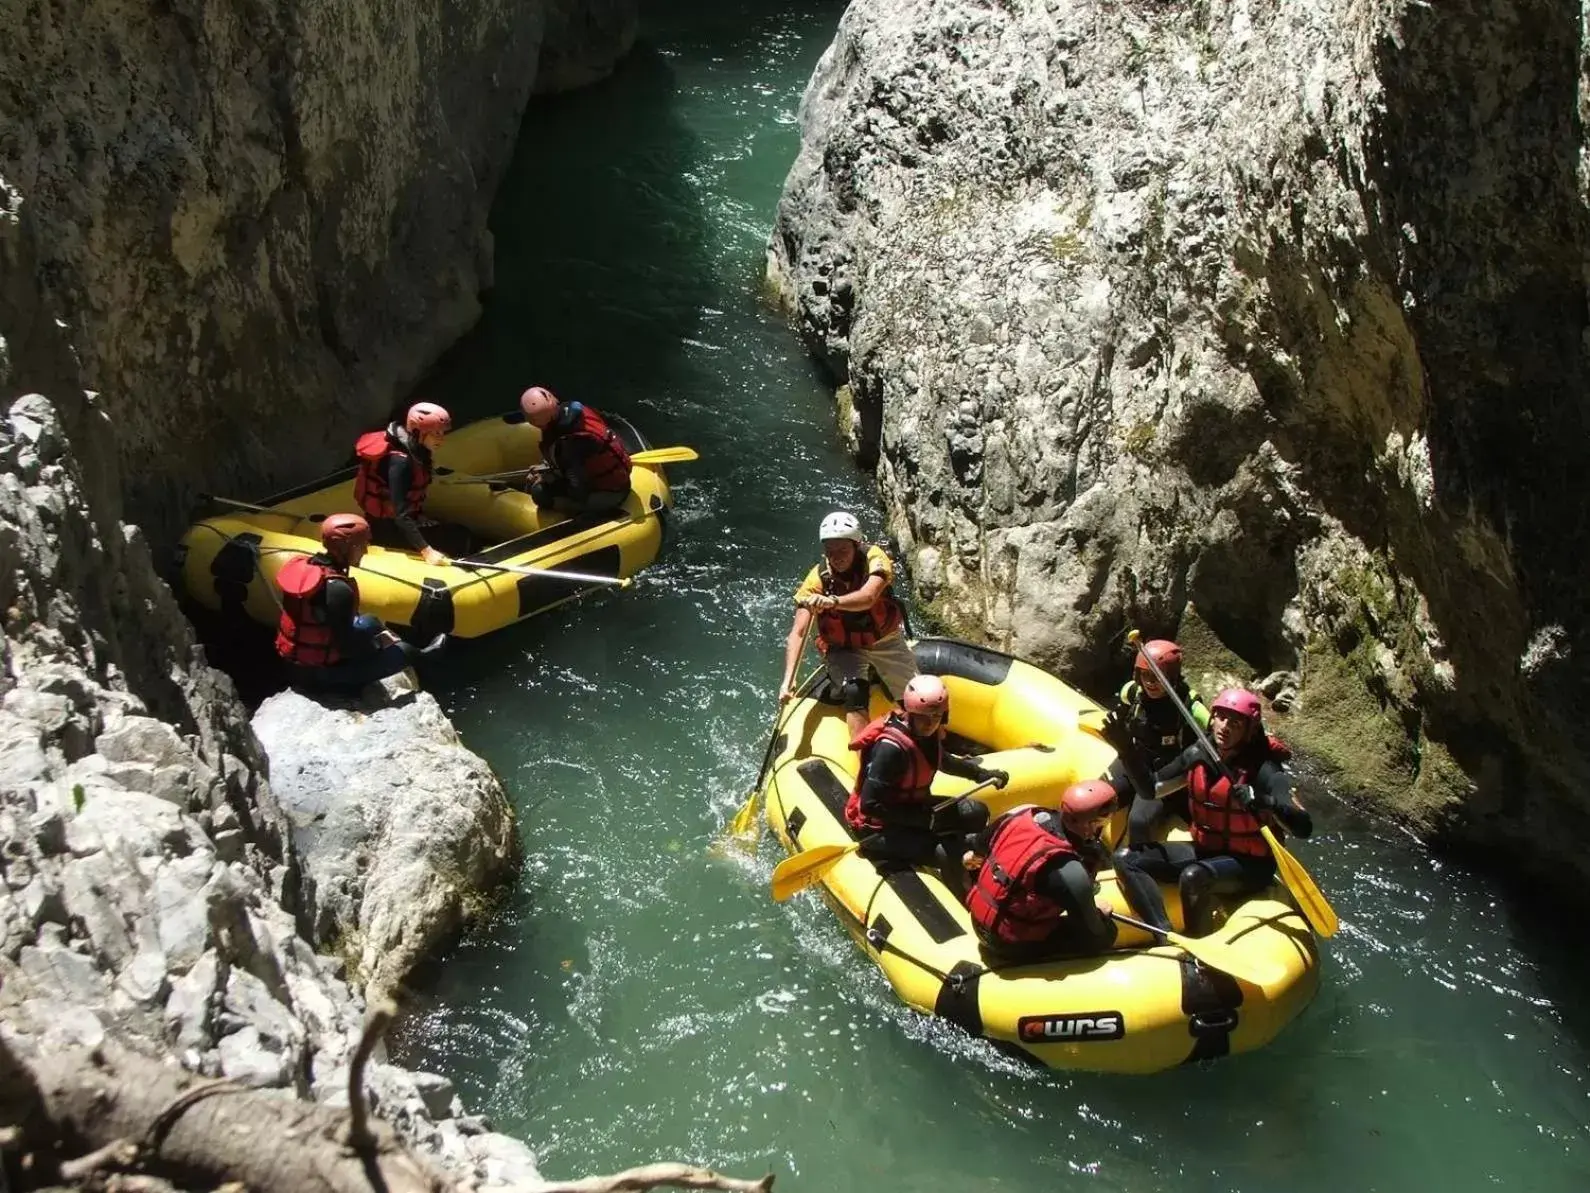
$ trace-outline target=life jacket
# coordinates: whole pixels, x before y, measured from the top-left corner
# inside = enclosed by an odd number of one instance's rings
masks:
[[[1024,809],[1006,817],[995,830],[988,855],[965,899],[973,923],[986,938],[1009,943],[1034,942],[1048,937],[1066,912],[1059,904],[1032,889],[1038,873],[1051,862],[1073,858],[1083,861],[1090,875],[1096,874],[1101,860],[1096,850],[1081,851],[1066,835],[1046,829],[1039,821],[1036,809]],[[1044,814],[1058,824],[1058,813]]]
[[[937,772],[942,749],[940,736],[931,737],[926,746],[911,734],[897,712],[891,711],[868,724],[850,743],[850,749],[860,751],[860,761],[856,783],[845,805],[844,814],[846,822],[852,829],[875,831],[884,827],[884,823],[867,817],[862,810],[860,795],[871,750],[879,740],[888,740],[906,751],[910,763],[902,783],[888,796],[887,804],[903,806],[914,806],[932,802],[931,785]]]
[[[567,471],[560,459],[561,445],[580,439],[596,443],[598,449],[586,456],[584,463],[586,479],[591,489],[597,491],[626,492],[630,489],[632,467],[629,453],[622,439],[596,411],[581,403],[571,403],[566,409],[574,412],[574,417],[566,422],[562,411],[542,433],[542,458],[561,471]]]
[[[326,584],[332,577],[341,580],[353,589],[356,609],[358,600],[357,582],[322,554],[311,557],[294,556],[278,572],[277,583],[282,593],[282,610],[276,641],[277,652],[286,662],[305,667],[329,666],[340,660],[330,627],[326,623]]]
[[[869,609],[860,611],[822,610],[816,616],[820,649],[866,649],[903,627],[903,612],[889,585]],[[843,573],[831,570],[826,558],[818,565],[823,594],[841,596],[858,591],[871,577],[868,565],[869,546],[858,543],[851,568]]]
[[[1272,855],[1260,832],[1261,822],[1256,815],[1239,807],[1231,798],[1231,783],[1217,767],[1202,759],[1189,770],[1187,786],[1193,843],[1200,851],[1267,858]],[[1236,762],[1226,764],[1238,783],[1250,785],[1265,761],[1283,762],[1290,757],[1290,750],[1276,739],[1266,734],[1259,749],[1245,750]]]
[[[368,518],[393,518],[403,514],[413,518],[421,513],[431,477],[429,451],[398,436],[395,425],[385,429],[365,433],[356,441],[355,452],[358,463],[354,487],[355,500]],[[405,455],[411,459],[410,485],[399,510],[387,480],[387,459],[393,453]]]
[[[1120,702],[1128,708],[1129,725],[1134,741],[1148,757],[1150,767],[1155,770],[1172,760],[1176,755],[1196,742],[1196,736],[1168,697],[1150,701],[1136,680],[1130,680],[1120,691]],[[1176,694],[1189,709],[1202,702],[1198,693],[1179,680],[1175,688]]]

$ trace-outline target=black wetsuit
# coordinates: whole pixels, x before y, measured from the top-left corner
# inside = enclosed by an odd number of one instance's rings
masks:
[[[882,738],[870,747],[859,793],[862,814],[885,826],[864,838],[859,852],[872,860],[903,865],[936,864],[948,887],[958,895],[963,894],[966,878],[961,859],[972,836],[988,825],[989,807],[975,798],[963,797],[935,811],[932,804],[900,804],[889,800],[887,794],[900,788],[910,772],[911,760],[901,746]],[[995,775],[972,759],[941,750],[936,769],[948,774],[981,782]]]
[[[1273,856],[1258,857],[1244,854],[1207,852],[1187,841],[1132,846],[1115,854],[1116,870],[1129,901],[1142,919],[1162,929],[1172,929],[1157,882],[1178,882],[1189,936],[1207,934],[1210,895],[1246,893],[1262,889],[1274,882],[1275,864]],[[1252,772],[1253,811],[1274,817],[1301,839],[1312,833],[1312,818],[1292,797],[1291,777],[1280,762],[1267,758],[1255,768],[1239,767]],[[1190,747],[1154,776],[1161,783],[1185,777],[1194,767],[1207,767],[1217,779],[1219,771],[1210,765],[1201,745]],[[1262,740],[1247,749],[1263,750]],[[1242,762],[1240,754],[1232,765]]]
[[[582,435],[560,435],[553,439],[545,460],[551,469],[529,486],[528,492],[538,507],[572,515],[605,512],[622,507],[631,490],[593,489],[588,474],[590,460],[600,455],[607,455],[611,450],[592,438]],[[556,430],[566,430],[580,419],[578,403],[567,402],[560,407],[553,424]]]
[[[384,628],[378,618],[358,615],[357,600],[353,587],[335,575],[326,579],[323,597],[326,624],[338,655],[338,661],[328,666],[291,666],[293,686],[307,692],[324,692],[355,695],[367,685],[403,670],[421,653],[418,648],[403,642],[379,646],[374,639]]]
[[[1113,946],[1117,933],[1115,922],[1100,915],[1095,901],[1096,881],[1081,858],[1060,856],[1043,866],[1031,880],[1032,890],[1065,910],[1053,932],[1044,940],[1017,943],[996,939],[979,927],[977,933],[984,954],[996,965],[1024,965],[1067,956],[1092,956]],[[1066,838],[1081,855],[1091,854],[1100,868],[1109,865],[1105,847],[1100,840],[1085,841],[1066,834]],[[986,859],[1003,816],[980,832],[971,846],[972,851]],[[1039,813],[1039,823],[1057,835],[1063,832],[1057,812]],[[1045,817],[1054,823],[1044,824]]]
[[[475,547],[467,528],[412,515],[406,509],[406,498],[414,475],[413,460],[409,455],[394,451],[387,455],[382,465],[394,506],[400,511],[394,518],[369,518],[373,543],[384,548],[421,552],[429,546],[455,557],[466,555]],[[413,436],[401,430],[397,434],[405,452],[410,453],[430,472],[434,472],[430,451]]]
[[[1149,770],[1156,771],[1172,762],[1181,752],[1196,743],[1196,737],[1175,705],[1167,696],[1151,700],[1134,679],[1123,688],[1119,697],[1127,712],[1129,728],[1140,758],[1144,759]],[[1133,845],[1152,842],[1167,813],[1173,813],[1185,823],[1189,813],[1186,795],[1177,791],[1163,798],[1137,796],[1132,801],[1128,826],[1128,839]],[[1199,696],[1179,677],[1174,688],[1176,694],[1195,716],[1202,712],[1202,723],[1207,723],[1208,714]],[[1107,777],[1114,783],[1128,778],[1126,764],[1119,759],[1111,767]]]

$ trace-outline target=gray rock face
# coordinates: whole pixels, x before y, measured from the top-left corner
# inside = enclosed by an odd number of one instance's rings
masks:
[[[1590,706],[1586,489],[1574,481],[1590,420],[1584,397],[1586,223],[1580,5],[1533,3],[1255,5],[1245,0],[1151,7],[1061,0],[856,0],[815,74],[802,107],[803,144],[779,211],[768,267],[814,353],[842,384],[841,417],[861,459],[876,461],[880,491],[922,591],[947,623],[1097,684],[1121,665],[1111,648],[1126,625],[1173,631],[1190,604],[1253,676],[1297,671],[1292,731],[1425,827],[1460,830],[1586,875],[1572,840],[1590,827],[1590,737],[1579,711]]]
[[[270,759],[272,789],[291,825],[311,895],[308,901],[317,944],[338,944],[370,991],[393,989],[417,962],[436,952],[462,924],[472,901],[507,875],[517,855],[514,822],[505,794],[487,764],[465,748],[433,697],[420,692],[368,710],[328,708],[296,693],[284,692],[263,702],[252,724]]]
[[[44,298],[73,325],[72,340],[94,387],[107,395],[130,513],[162,547],[185,521],[195,491],[253,492],[306,478],[342,463],[357,428],[375,420],[478,315],[477,293],[491,282],[488,206],[533,90],[567,87],[605,73],[634,37],[637,0],[432,0],[398,6],[309,0],[267,6],[181,0],[155,9],[100,0],[9,0],[3,18],[8,51],[0,58],[0,174],[35,209]]]
[[[0,1033],[21,1052],[114,1038],[173,1056],[190,1069],[321,1098],[344,1097],[348,1059],[358,1036],[365,1003],[334,960],[318,956],[299,930],[307,914],[296,852],[267,782],[264,756],[227,679],[210,670],[152,563],[142,533],[123,522],[116,437],[100,395],[84,392],[75,355],[43,292],[37,223],[13,193],[0,186],[0,392],[34,383],[54,396],[28,392],[0,406],[0,899]],[[476,1124],[429,1116],[424,1099],[401,1123],[412,1140],[483,1181],[510,1155],[531,1163],[524,1145],[502,1136],[445,1149]],[[404,926],[417,938],[435,938],[433,925],[416,916]]]
[[[0,605],[5,608],[0,707],[0,1033],[22,1052],[116,1037],[177,1058],[193,1071],[323,1099],[345,1099],[348,1061],[359,1036],[365,1001],[337,961],[316,954],[297,923],[317,918],[313,882],[301,883],[298,857],[267,783],[258,744],[225,684],[204,668],[137,535],[105,539],[87,501],[89,468],[76,458],[55,404],[32,394],[14,403],[0,425],[0,527]],[[429,789],[432,810],[412,791],[387,791],[384,813],[404,820],[357,842],[367,865],[338,888],[358,915],[368,950],[363,967],[383,988],[456,927],[466,904],[502,875],[512,827],[503,794],[483,763],[463,750],[435,703],[426,698],[364,717],[298,707],[302,733],[336,724],[337,742],[373,776],[399,736],[413,771],[447,786]],[[533,1172],[533,1158],[522,1143],[478,1130],[443,1079],[382,1066],[388,1083],[409,1081],[414,1092],[382,1106],[413,1142],[476,1179]],[[333,824],[356,814],[348,795],[370,789],[355,782],[344,789]],[[298,767],[293,815],[304,798],[310,766]],[[15,223],[0,226],[0,255],[15,248]],[[91,405],[79,397],[78,417],[92,419]],[[146,715],[155,706],[167,708],[170,722]],[[96,511],[117,527],[115,505]]]

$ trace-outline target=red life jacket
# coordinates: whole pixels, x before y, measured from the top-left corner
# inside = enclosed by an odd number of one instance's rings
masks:
[[[282,611],[276,641],[277,652],[286,662],[305,667],[330,666],[340,659],[330,627],[326,623],[325,591],[328,580],[334,577],[348,584],[353,590],[356,609],[358,600],[357,582],[330,562],[325,556],[295,556],[278,571],[277,581],[282,593]]]
[[[820,649],[863,649],[900,630],[903,624],[903,614],[890,586],[886,586],[876,602],[868,610],[856,611],[826,610],[818,613],[818,636]],[[844,573],[831,570],[825,558],[819,565],[819,576],[824,594],[841,596],[856,592],[871,579],[867,558],[868,546],[858,543],[851,568]]]
[[[1189,807],[1194,846],[1206,853],[1220,853],[1267,858],[1272,855],[1260,832],[1261,820],[1251,812],[1241,809],[1231,798],[1231,784],[1218,769],[1206,761],[1199,761],[1188,772]],[[1291,754],[1285,745],[1267,736],[1259,750],[1245,752],[1236,764],[1226,763],[1238,783],[1250,785],[1264,761],[1282,762]]]
[[[1041,940],[1049,936],[1065,913],[1060,905],[1033,890],[1033,883],[1041,869],[1056,859],[1075,858],[1082,861],[1091,875],[1097,872],[1099,860],[1095,852],[1081,853],[1063,833],[1059,836],[1040,825],[1033,809],[1025,809],[1007,816],[994,832],[988,855],[966,900],[974,925],[999,942],[1022,943]]]
[[[355,450],[358,462],[354,488],[354,499],[368,518],[395,518],[401,513],[413,518],[421,513],[431,477],[430,468],[419,452],[410,450],[388,429],[363,433],[356,442]],[[410,485],[400,511],[393,498],[387,478],[387,459],[393,453],[409,456],[411,463]]]
[[[596,491],[627,492],[631,486],[631,463],[629,453],[621,438],[597,412],[582,403],[574,403],[577,417],[565,426],[561,415],[542,432],[542,458],[562,471],[567,471],[560,460],[560,445],[578,439],[593,442],[598,449],[586,456],[584,463],[586,478],[591,489]]]
[[[891,805],[912,806],[931,802],[931,784],[937,772],[941,749],[937,735],[931,739],[931,753],[914,737],[896,712],[891,712],[868,724],[850,743],[850,748],[860,752],[860,762],[855,786],[846,803],[844,811],[845,820],[852,829],[875,831],[884,827],[883,822],[867,817],[861,809],[860,793],[872,747],[880,740],[888,740],[906,751],[910,761],[906,776],[885,801]]]

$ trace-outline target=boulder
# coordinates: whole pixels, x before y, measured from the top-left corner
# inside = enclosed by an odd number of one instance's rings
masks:
[[[1298,685],[1271,685],[1291,711],[1283,732],[1338,766],[1345,781],[1426,830],[1457,833],[1584,898],[1590,863],[1574,844],[1590,827],[1590,668],[1588,488],[1577,482],[1590,425],[1584,319],[1590,212],[1578,163],[1586,153],[1580,4],[1537,24],[1538,7],[1511,0],[1430,8],[1399,3],[1124,5],[1108,1],[854,0],[801,105],[801,139],[768,248],[769,280],[838,389],[843,429],[876,476],[889,523],[938,622],[1057,669],[1102,696],[1123,679],[1122,631],[1211,633],[1247,679],[1296,672]]]
[[[502,787],[488,765],[464,746],[434,698],[423,692],[361,708],[329,706],[291,691],[266,699],[252,720],[269,760],[272,789],[289,822],[312,896],[312,916],[318,944],[335,945],[355,964],[368,991],[391,990],[421,961],[455,936],[474,909],[511,870],[518,856],[514,819]]]

